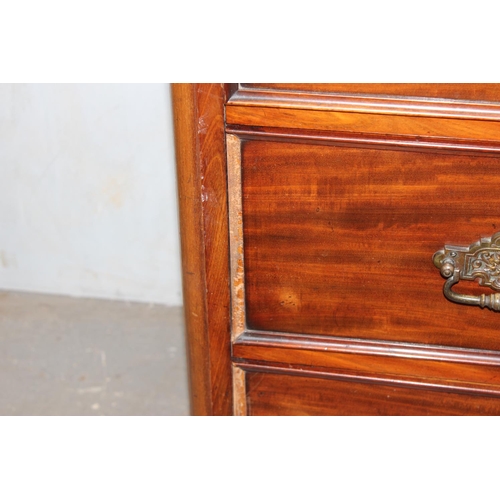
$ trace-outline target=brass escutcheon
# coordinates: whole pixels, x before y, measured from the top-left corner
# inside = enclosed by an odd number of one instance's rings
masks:
[[[486,286],[494,290],[500,290],[500,231],[488,238],[483,238],[467,247],[452,245],[446,245],[434,254],[433,259],[434,265],[439,268],[442,276],[447,279],[444,285],[443,290],[445,297],[452,302],[469,305],[476,305],[482,308],[486,307],[495,311],[500,311],[500,293],[476,296],[460,294],[453,291],[452,287],[461,280],[478,281],[481,286]]]

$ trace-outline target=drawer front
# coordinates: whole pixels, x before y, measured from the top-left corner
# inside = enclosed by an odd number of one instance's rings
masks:
[[[346,147],[342,146],[276,142],[269,140],[246,140],[241,143],[241,180],[246,326],[254,330],[337,336],[496,350],[500,344],[497,312],[455,304],[445,299],[442,290],[444,281],[432,260],[433,254],[446,243],[469,244],[500,229],[500,197],[495,186],[500,186],[500,157],[455,155],[430,152]],[[472,294],[486,291],[475,283],[460,283],[456,289]]]
[[[252,371],[247,374],[247,415],[263,416],[270,415],[295,416],[330,415],[339,416],[362,415],[368,416],[399,415],[498,415],[499,400],[494,397],[437,391],[422,388],[374,383],[364,383],[346,380],[317,378],[287,374]]]

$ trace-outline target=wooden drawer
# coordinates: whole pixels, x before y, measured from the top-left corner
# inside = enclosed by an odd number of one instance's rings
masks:
[[[497,330],[498,314],[478,308],[461,308],[442,297],[443,279],[432,261],[433,254],[447,243],[467,244],[496,231],[500,212],[500,197],[495,189],[484,189],[488,185],[500,185],[500,158],[443,154],[439,152],[357,148],[336,145],[334,140],[328,145],[275,142],[270,137],[265,140],[245,140],[241,142],[241,178],[243,239],[239,244],[244,248],[244,269],[246,324],[250,330],[319,334],[487,349],[496,349],[499,345]],[[459,286],[471,290],[478,285],[466,286],[465,282]]]
[[[387,88],[386,96],[368,86],[352,86],[349,93],[344,89],[271,85],[222,86],[214,84],[178,88],[176,99],[189,103],[190,120],[185,120],[186,104],[176,131],[190,137],[189,148],[177,141],[181,202],[181,222],[190,234],[183,236],[186,313],[190,340],[194,413],[209,414],[500,414],[500,343],[497,312],[452,302],[443,295],[444,280],[432,256],[446,245],[468,246],[500,231],[500,198],[496,187],[500,178],[500,127],[499,86],[427,87],[424,91],[416,87],[404,97],[388,96],[400,90]],[[492,292],[474,281],[461,281],[452,288],[463,297]]]
[[[257,416],[280,415],[298,416],[329,415],[343,416],[358,415],[374,416],[379,415],[476,415],[498,415],[498,398],[438,391],[399,385],[394,386],[377,383],[362,383],[355,381],[306,377],[302,375],[286,375],[266,372],[250,371],[247,376],[248,414]]]

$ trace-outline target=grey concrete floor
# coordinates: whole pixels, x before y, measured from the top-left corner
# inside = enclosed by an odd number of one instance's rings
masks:
[[[0,415],[189,415],[189,403],[182,308],[94,299],[82,299],[60,296],[12,292],[0,292]]]

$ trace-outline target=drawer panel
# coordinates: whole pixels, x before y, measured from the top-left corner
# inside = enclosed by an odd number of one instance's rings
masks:
[[[271,415],[288,416],[363,416],[390,415],[394,416],[409,415],[419,416],[436,415],[500,415],[500,398],[405,387],[395,387],[390,385],[325,379],[283,374],[255,372],[248,372],[246,376],[246,402],[248,415],[259,416]]]
[[[442,291],[444,281],[432,261],[432,255],[446,243],[469,244],[500,229],[500,158],[493,156],[457,156],[439,153],[342,147],[323,145],[274,142],[270,140],[246,140],[241,143],[242,206],[246,324],[249,329],[387,340],[496,350],[500,344],[498,329],[499,314],[488,310],[451,303],[444,298]],[[460,284],[455,287],[464,293],[490,293],[475,283]]]

